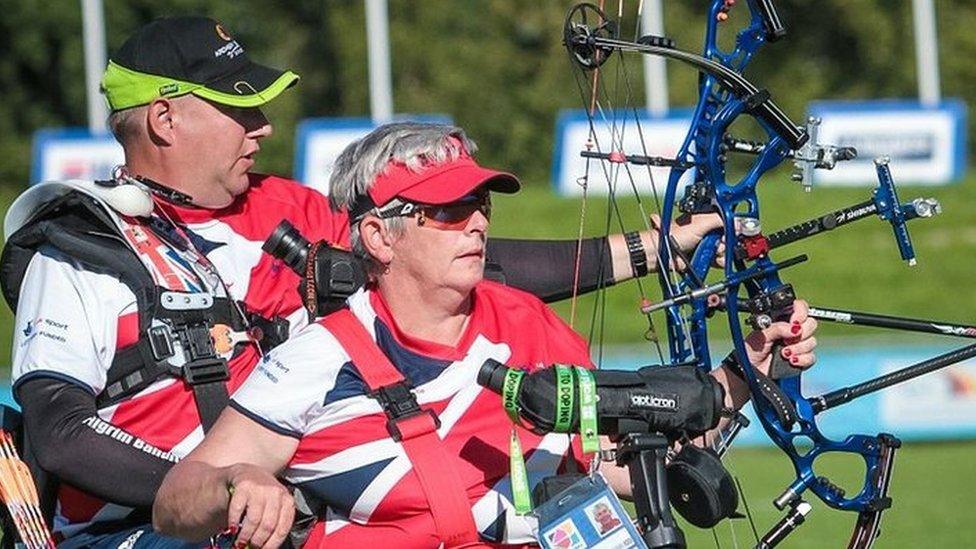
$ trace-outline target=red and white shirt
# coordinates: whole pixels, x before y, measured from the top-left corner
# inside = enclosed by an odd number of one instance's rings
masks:
[[[275,432],[299,438],[298,446],[283,476],[327,509],[325,520],[316,525],[307,546],[351,547],[380,544],[401,548],[437,547],[439,543],[426,499],[402,445],[390,437],[381,405],[370,396],[353,362],[335,338],[321,323],[312,323],[263,358],[254,373],[232,397],[231,406]],[[476,384],[477,373],[487,358],[529,370],[557,363],[591,366],[586,343],[536,297],[486,280],[474,289],[472,314],[458,345],[451,347],[416,339],[398,329],[378,292],[362,290],[349,299],[351,310],[413,387],[419,404],[438,413],[441,423],[438,433],[449,455],[457,457],[455,465],[471,503],[476,525],[485,540],[500,543],[534,543],[532,518],[516,516],[511,501],[508,450],[512,424],[504,412],[500,396]],[[531,485],[561,470],[575,471],[588,466],[575,436],[563,434],[536,435],[518,428]]]
[[[84,264],[49,248],[34,256],[26,272],[19,299],[13,345],[13,385],[35,375],[62,378],[98,394],[105,388],[107,373],[116,352],[137,342],[139,334],[135,295],[114,275]],[[218,211],[161,205],[167,216],[183,227],[190,240],[216,269],[231,298],[244,302],[246,309],[269,318],[279,315],[289,319],[294,329],[308,322],[296,288],[300,279],[289,268],[261,251],[261,245],[281,220],[288,219],[306,238],[346,244],[349,229],[345,215],[332,212],[326,197],[289,179],[251,174],[251,189],[227,208]],[[164,378],[127,400],[98,410],[99,419],[142,440],[147,451],[173,461],[187,454],[202,440],[203,434],[191,389],[176,378]],[[64,482],[59,490],[54,529],[60,535],[71,536],[95,522],[124,519],[133,509],[105,502]],[[239,387],[261,357],[256,348],[250,344],[229,361],[231,393]],[[188,280],[206,279],[209,274],[191,261],[181,261],[164,248],[154,258],[170,265],[172,272]],[[206,289],[189,283],[179,291],[223,292],[219,284]],[[143,228],[136,224],[128,225],[137,235]],[[104,423],[90,426],[108,432]]]

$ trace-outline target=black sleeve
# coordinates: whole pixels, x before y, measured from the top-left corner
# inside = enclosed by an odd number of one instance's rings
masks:
[[[95,396],[88,390],[68,381],[45,376],[37,376],[25,380],[16,387],[17,400],[21,404],[27,443],[41,468],[61,481],[110,502],[132,507],[150,507],[165,474],[173,464],[170,455],[146,446],[140,439],[101,420],[96,412]]]
[[[536,240],[489,238],[487,244],[487,258],[489,273],[494,265],[495,270],[500,270],[506,284],[532,293],[547,303],[567,298],[573,295],[577,240]],[[610,250],[606,238],[583,239],[580,260],[579,294],[585,293],[613,284]]]

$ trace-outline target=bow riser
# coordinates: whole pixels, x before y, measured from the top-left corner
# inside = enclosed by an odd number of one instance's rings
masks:
[[[831,169],[837,161],[853,159],[853,151],[806,142],[817,125],[811,121],[806,130],[794,124],[766,93],[740,74],[763,45],[781,37],[785,33],[770,0],[747,0],[751,16],[746,27],[737,32],[733,51],[723,51],[718,45],[719,26],[731,6],[724,0],[712,0],[702,55],[675,49],[672,41],[662,37],[643,37],[632,43],[618,39],[617,26],[598,7],[589,4],[573,7],[564,30],[565,43],[575,61],[586,70],[598,69],[614,51],[655,55],[683,62],[699,70],[698,99],[687,135],[673,160],[648,157],[646,149],[639,155],[627,155],[621,148],[624,125],[610,112],[616,138],[613,152],[587,152],[600,161],[605,173],[620,173],[621,165],[607,167],[606,162],[672,166],[661,204],[657,260],[663,298],[658,305],[642,300],[641,311],[665,310],[671,364],[695,363],[704,370],[712,370],[707,323],[722,292],[736,356],[759,419],[770,439],[790,457],[797,478],[775,503],[798,521],[781,521],[758,545],[765,548],[775,545],[797,526],[810,508],[800,497],[810,491],[832,508],[860,513],[850,547],[869,547],[877,535],[881,512],[891,504],[886,492],[898,441],[889,435],[851,435],[839,441],[824,437],[816,423],[817,408],[802,393],[800,371],[773,362],[771,379],[751,365],[739,316],[741,302],[754,309],[759,302],[767,311],[749,310],[753,326],[789,319],[794,290],[780,279],[779,270],[805,259],[805,255],[776,264],[769,256],[770,249],[874,214],[891,223],[903,258],[915,257],[905,222],[939,208],[936,203],[900,204],[886,162],[878,163],[879,189],[870,203],[842,211],[844,219],[817,218],[813,232],[809,232],[810,221],[767,237],[762,234],[757,187],[762,177],[789,157],[805,168]],[[687,213],[719,212],[725,227],[704,236],[690,261],[675,246],[671,228],[682,180],[688,169],[695,169],[693,183],[685,189],[680,208]],[[829,453],[857,454],[865,464],[864,482],[859,492],[851,497],[816,471],[816,460]],[[742,142],[731,137],[727,131],[740,116],[753,117],[766,135],[765,142]],[[727,155],[733,151],[756,156],[739,181],[727,182]],[[723,240],[728,250],[722,281],[705,284]],[[670,271],[675,265],[688,263],[680,278]],[[775,345],[771,356],[778,358],[781,350]],[[595,72],[591,91],[597,91]],[[594,95],[589,104],[599,104]]]
[[[754,370],[748,365],[744,370],[757,414],[770,439],[788,455],[794,467],[796,480],[775,503],[781,510],[799,502],[802,494],[809,489],[832,508],[862,513],[860,523],[877,525],[877,515],[891,503],[878,483],[878,478],[890,472],[892,453],[882,457],[885,446],[881,437],[853,435],[842,441],[829,440],[817,429],[811,404],[801,393],[801,376],[797,375],[778,380],[777,384],[793,408],[798,419],[792,429],[784,427],[776,410],[761,394]],[[737,243],[735,217],[752,219],[758,225],[761,218],[756,188],[763,175],[783,162],[792,151],[767,118],[754,117],[769,138],[744,177],[734,184],[728,184],[722,143],[730,125],[754,105],[748,104],[753,97],[736,96],[731,89],[723,88],[715,77],[706,74],[700,81],[700,97],[689,133],[677,159],[695,158],[696,181],[708,187],[725,221],[724,242]],[[669,341],[672,362],[684,362],[694,358],[702,368],[711,369],[707,323],[709,312],[706,296],[692,301],[690,318],[683,318],[677,305],[667,311]],[[740,72],[764,43],[762,19],[751,0],[752,18],[749,26],[738,33],[735,50],[728,53],[717,47],[718,17],[725,3],[717,0],[711,6],[704,56]],[[858,495],[849,497],[826,478],[816,474],[814,466],[818,457],[828,453],[848,453],[860,455],[865,464],[864,483]],[[708,234],[699,246],[689,267],[693,273],[684,276],[676,292],[688,291],[705,279],[715,257],[720,236]],[[673,168],[664,200],[659,246],[666,266],[670,264],[670,228],[678,184],[685,170]],[[751,268],[769,269],[757,285],[749,284],[750,297],[782,287],[783,283],[767,255],[756,260]],[[740,365],[749,363],[736,304],[729,304],[728,323]],[[724,277],[730,281],[747,268],[743,262],[728,260]],[[856,532],[854,538],[867,545],[873,541],[875,531],[868,534]],[[741,284],[733,284],[727,290],[737,300]],[[663,284],[666,300],[676,293]],[[797,443],[810,444],[810,450],[801,453]],[[681,326],[686,320],[690,334],[690,342]],[[695,147],[694,155],[690,154],[691,142]]]

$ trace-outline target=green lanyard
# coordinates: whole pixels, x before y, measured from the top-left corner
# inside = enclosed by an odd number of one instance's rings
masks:
[[[580,422],[580,433],[583,454],[597,453],[600,449],[598,435],[595,380],[591,371],[577,366],[576,371],[580,397]]]
[[[517,431],[517,426],[522,424],[519,414],[518,398],[519,390],[525,371],[510,369],[505,373],[502,395],[504,408],[513,423],[510,439],[509,455],[510,459],[510,476],[515,510],[518,515],[524,515],[532,511],[532,505],[526,468],[520,442]]]
[[[560,365],[554,365],[556,377],[556,411],[554,421],[554,432],[566,433],[570,432],[574,399],[574,377],[572,368]]]
[[[579,367],[571,368],[556,364],[556,415],[554,419],[554,432],[568,433],[570,431],[574,401],[574,383],[579,385],[579,418],[582,449],[584,454],[597,452],[599,448],[596,401],[596,388],[593,375],[589,370]],[[513,426],[510,439],[510,473],[514,506],[517,514],[524,515],[532,511],[532,505],[527,472],[516,426]],[[510,369],[505,374],[502,393],[504,410],[515,425],[524,426],[519,415],[518,394],[525,372],[520,370]]]

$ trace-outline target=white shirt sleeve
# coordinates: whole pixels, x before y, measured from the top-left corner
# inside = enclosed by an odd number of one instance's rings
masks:
[[[44,247],[30,260],[19,295],[12,348],[12,378],[15,383],[23,377],[38,372],[67,379],[88,388],[97,394],[104,389],[108,369],[114,357],[119,316],[136,312],[136,297],[116,276],[91,270],[75,260],[49,247]]]
[[[334,387],[339,370],[349,359],[334,337],[318,324],[310,324],[263,357],[244,383],[232,396],[234,407],[255,421],[276,432],[298,438],[308,433],[310,429],[309,422],[321,415],[326,394]]]

